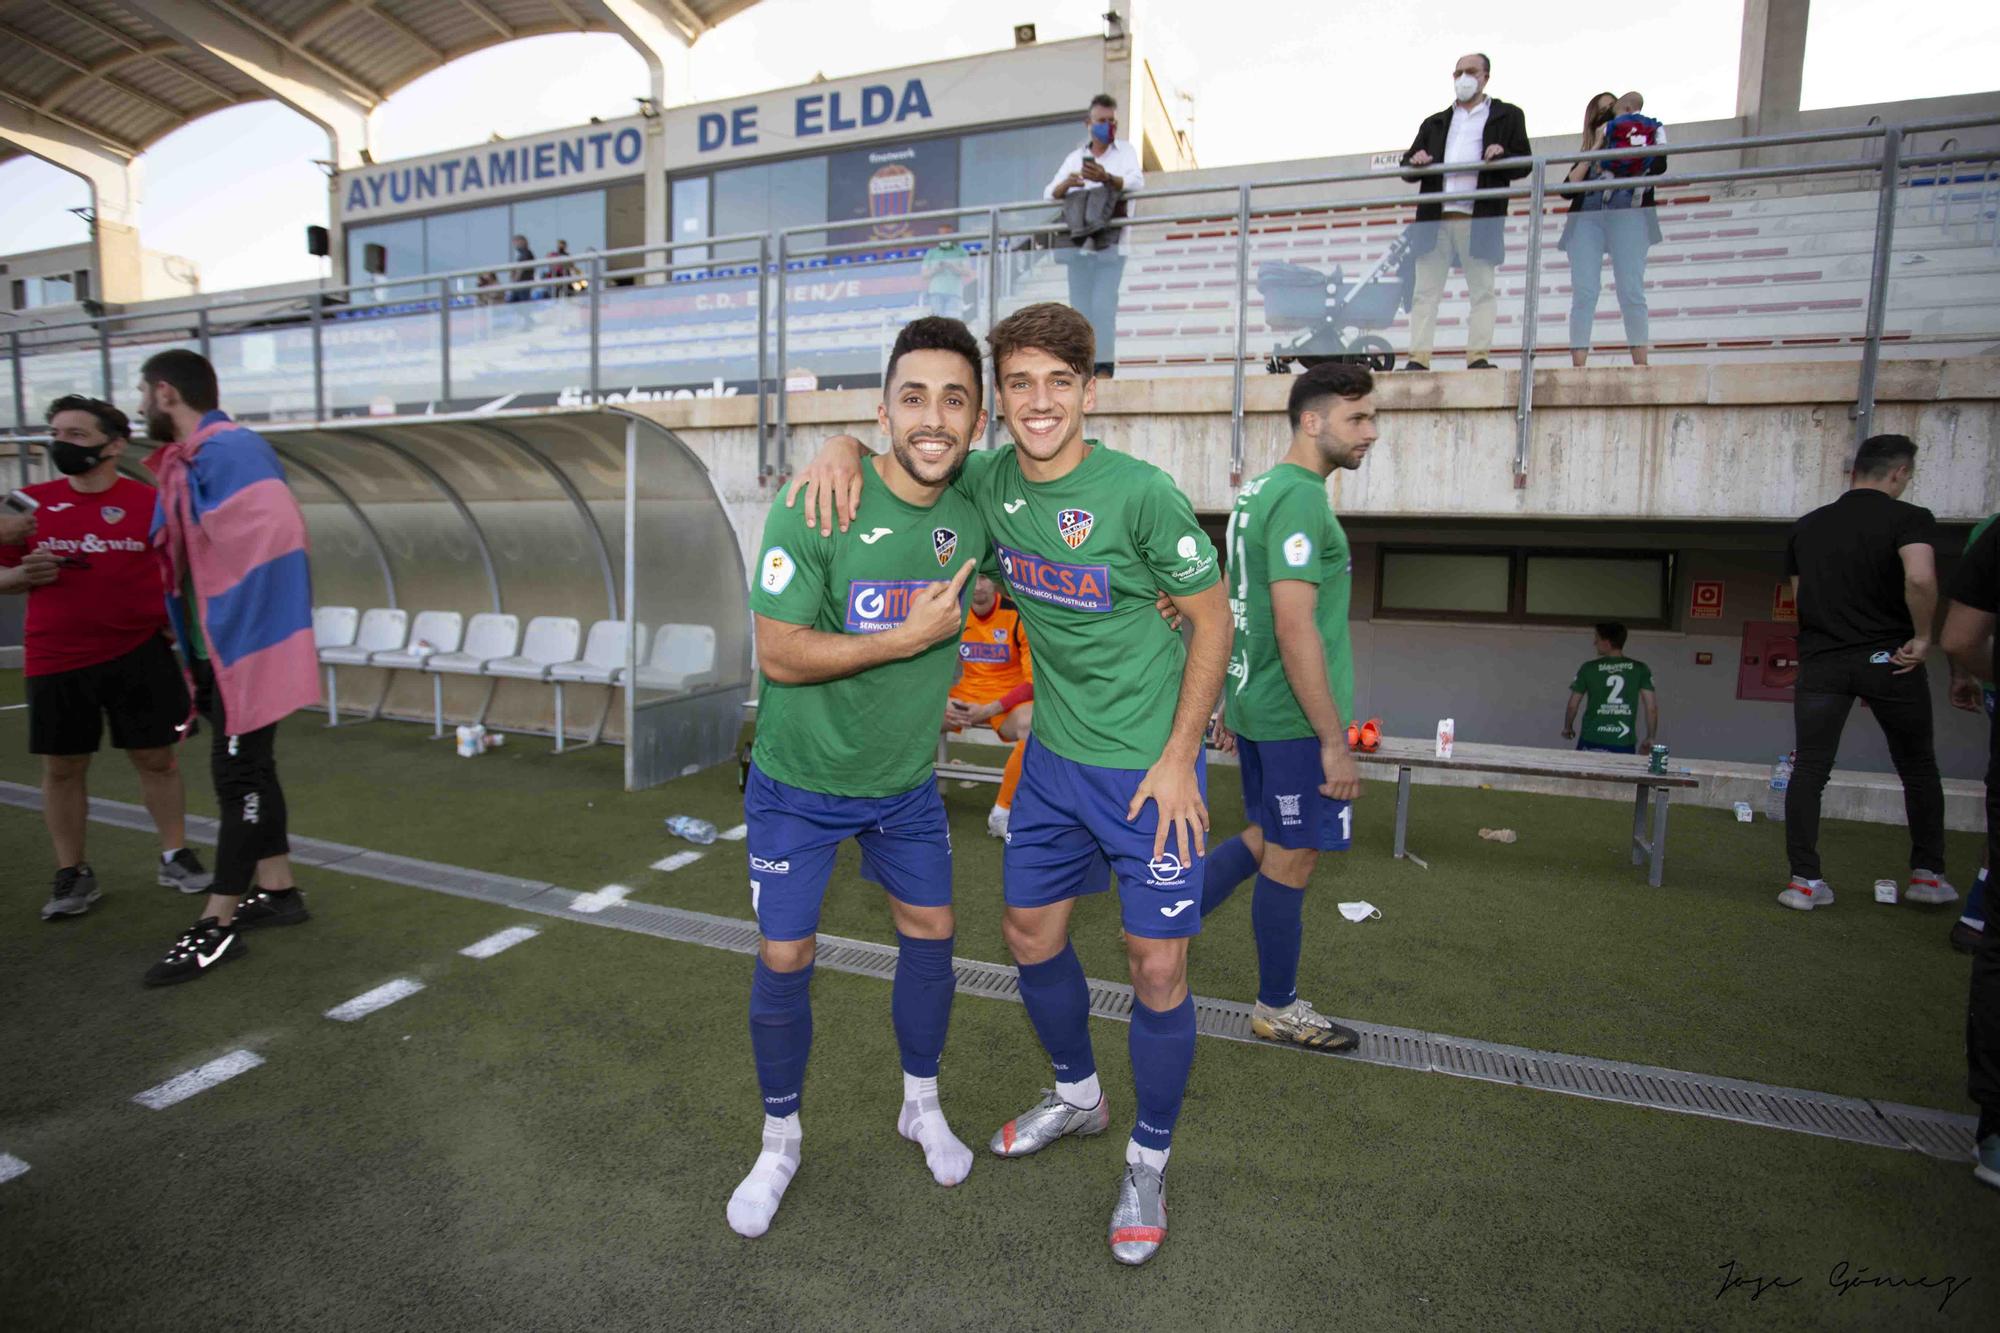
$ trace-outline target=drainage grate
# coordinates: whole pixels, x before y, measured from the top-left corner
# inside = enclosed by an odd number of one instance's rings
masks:
[[[1250,1005],[1196,995],[1197,1031],[1204,1036],[1268,1046],[1275,1051],[1442,1074],[1772,1128],[1963,1161],[1973,1157],[1975,1118],[1949,1112],[1488,1042],[1342,1019],[1362,1037],[1355,1051],[1335,1055],[1264,1043],[1249,1030]],[[303,864],[333,867],[344,873],[452,894],[555,917],[745,954],[755,953],[759,938],[754,922],[625,900],[588,916],[569,910],[576,893],[550,884],[304,838],[292,839],[293,856]],[[894,946],[821,934],[817,957],[822,968],[883,979],[893,978],[897,956]],[[974,959],[954,958],[959,991],[984,998],[1021,1002],[1015,968]],[[1094,978],[1088,982],[1092,1016],[1129,1023],[1134,1000],[1130,986]],[[93,798],[90,817],[108,825],[150,833],[151,820],[142,807]],[[0,781],[0,804],[39,811],[42,801],[36,788]],[[213,844],[217,832],[214,819],[189,817],[190,839]]]

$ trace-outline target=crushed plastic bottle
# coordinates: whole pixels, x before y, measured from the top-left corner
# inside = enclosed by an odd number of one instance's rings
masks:
[[[1788,788],[1794,772],[1795,751],[1780,755],[1773,767],[1768,789],[1766,810],[1767,818],[1775,822],[1784,822]]]
[[[677,815],[664,820],[668,832],[698,845],[711,845],[717,840],[718,831],[715,825],[708,821],[683,815]]]

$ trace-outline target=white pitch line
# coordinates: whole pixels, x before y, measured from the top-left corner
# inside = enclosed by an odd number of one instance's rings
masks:
[[[354,1022],[424,989],[424,983],[411,978],[399,978],[372,989],[326,1011],[324,1016],[337,1021]]]
[[[477,959],[490,958],[518,944],[535,937],[540,933],[535,927],[517,926],[498,932],[460,950],[461,955]]]
[[[0,1152],[0,1184],[11,1180],[27,1172],[30,1168],[28,1163],[7,1153]]]
[[[136,1095],[132,1100],[150,1109],[162,1110],[264,1064],[264,1058],[248,1049],[240,1049],[228,1053]]]
[[[593,893],[577,895],[569,904],[570,910],[594,915],[620,903],[633,892],[626,886],[611,884]]]
[[[695,851],[679,851],[651,864],[651,868],[658,871],[671,872],[680,869],[701,859],[703,854]]]
[[[718,834],[719,840],[730,841],[743,841],[747,835],[747,825],[740,824]]]

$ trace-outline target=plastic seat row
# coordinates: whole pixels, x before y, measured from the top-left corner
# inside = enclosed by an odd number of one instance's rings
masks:
[[[597,620],[585,636],[577,618],[544,615],[529,620],[524,634],[517,615],[479,612],[468,620],[455,611],[425,610],[412,617],[404,609],[321,606],[314,610],[314,631],[319,660],[327,673],[328,726],[339,726],[338,666],[424,671],[433,678],[434,736],[444,736],[442,693],[444,675],[484,677],[491,683],[477,720],[483,722],[502,678],[550,683],[555,689],[555,752],[566,749],[565,684],[583,684],[625,689],[632,683],[628,659],[628,625],[620,620]],[[643,624],[638,629],[636,684],[645,691],[682,692],[715,682],[716,635],[712,626],[667,623],[654,635]],[[598,741],[610,711],[608,699],[587,744]],[[387,680],[370,718],[379,717],[390,686]]]

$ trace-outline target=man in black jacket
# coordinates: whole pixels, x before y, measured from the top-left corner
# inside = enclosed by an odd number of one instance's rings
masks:
[[[1411,346],[1405,370],[1429,369],[1438,308],[1448,269],[1455,263],[1464,271],[1472,304],[1466,350],[1468,368],[1489,369],[1495,316],[1494,269],[1503,256],[1506,199],[1419,203],[1410,251],[1416,259],[1416,285],[1411,314]],[[1460,57],[1454,68],[1454,105],[1425,119],[1401,162],[1406,166],[1476,164],[1502,158],[1528,157],[1532,152],[1522,109],[1485,95],[1491,60],[1481,52]],[[1404,177],[1420,181],[1420,195],[1500,188],[1529,173],[1532,167],[1526,166]]]

